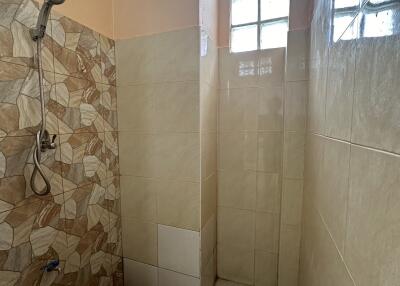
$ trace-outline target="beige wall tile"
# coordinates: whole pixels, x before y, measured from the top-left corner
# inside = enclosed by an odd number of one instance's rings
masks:
[[[150,222],[157,222],[157,184],[154,180],[150,179],[130,176],[121,176],[120,180],[121,184],[121,203],[122,217],[127,219],[130,218],[135,218]]]
[[[300,248],[300,238],[301,240],[300,226],[291,226],[283,225],[281,229],[280,236],[279,259],[279,285],[288,286],[294,286],[298,285],[299,256]]]
[[[156,183],[157,197],[157,218],[158,223],[175,227],[199,231],[200,229],[200,198],[201,192],[199,183],[195,183],[178,181],[173,181],[161,180]]]
[[[281,222],[284,224],[293,225],[297,226],[301,224],[302,211],[303,199],[303,180],[284,179],[283,183],[282,194],[282,203]]]
[[[256,203],[256,210],[262,212],[268,212],[278,214],[280,213],[281,203],[281,174],[274,174],[259,172],[257,172],[257,189],[256,194],[257,198]]]
[[[337,139],[350,140],[351,134],[352,115],[354,95],[354,85],[356,46],[355,41],[340,41],[331,46],[329,58],[330,56],[328,71],[327,97],[326,108],[326,134]]]
[[[400,200],[398,191],[400,183],[400,160],[399,156],[354,146],[351,150],[350,192],[348,210],[348,222],[345,249],[345,259],[357,285],[394,285],[398,283],[398,276],[394,274],[400,263],[398,254],[399,242],[395,234],[399,232],[399,204]]]
[[[158,271],[157,267],[137,262],[133,260],[125,258],[123,263],[124,267],[124,281],[125,285],[136,286],[158,286]]]
[[[249,248],[234,247],[223,245],[218,245],[217,264],[218,277],[224,279],[245,284],[252,285],[254,281],[254,250],[248,249]]]
[[[217,210],[217,175],[215,174],[206,179],[206,180],[202,181],[201,186],[201,226],[204,226],[209,220],[212,216],[216,216]]]
[[[219,206],[243,209],[254,210],[256,205],[257,177],[257,173],[254,171],[240,171],[222,170],[218,172],[218,204]]]
[[[246,87],[257,86],[258,80],[258,65],[259,55],[257,51],[245,53],[230,53],[230,48],[223,48],[219,50],[219,67],[220,81],[219,85],[221,89],[240,87]]]
[[[122,217],[122,229],[123,239],[122,237],[123,245],[124,257],[144,263],[153,265],[157,265],[157,225],[150,223],[146,223],[139,220]]]
[[[200,138],[198,133],[154,134],[146,134],[127,132],[119,132],[120,146],[120,153],[125,155],[120,157],[121,175],[130,175],[171,179],[179,179],[195,181],[199,181],[200,173]]]
[[[198,83],[194,82],[178,82],[174,83],[158,83],[130,86],[122,86],[118,88],[119,92],[118,111],[120,126],[120,130],[124,131],[171,132],[198,132],[200,127],[199,98]]]
[[[215,282],[217,275],[217,264],[216,253],[215,251],[211,259],[210,260],[204,267],[202,265],[201,284],[203,286],[215,286]]]
[[[202,132],[201,135],[201,172],[201,177],[203,180],[216,173],[217,169],[217,141],[218,137],[217,132]]]
[[[400,63],[398,56],[399,44],[398,37],[388,37],[384,38],[366,38],[359,41],[357,47],[357,51],[355,81],[355,95],[353,119],[352,141],[364,145],[400,153],[400,131],[399,127],[400,115],[399,111],[400,101],[399,92],[400,84],[395,75],[399,73]]]
[[[278,258],[277,254],[273,254],[265,251],[260,251],[256,250],[255,253],[255,286],[278,286]]]
[[[156,130],[162,132],[196,132],[200,131],[200,112],[199,89],[199,84],[196,82],[178,82],[176,83],[158,84],[154,87],[155,91],[155,101],[154,105],[155,111],[154,118],[156,126]]]
[[[310,82],[309,89],[308,106],[307,127],[310,132],[321,134],[325,134],[325,118],[326,96],[327,70],[327,60],[324,53],[319,58],[310,60]],[[327,51],[321,51],[325,53]]]
[[[309,37],[308,30],[303,27],[303,29],[298,29],[289,31],[288,34],[287,53],[286,58],[287,62],[286,69],[286,81],[294,81],[307,80],[309,75],[308,72],[308,55],[309,51],[308,38]],[[292,11],[296,13],[298,11]],[[292,19],[292,14],[290,16]]]
[[[258,149],[257,170],[266,172],[271,173],[281,173],[282,159],[283,137],[282,133],[278,132],[258,132]]]
[[[202,229],[201,232],[201,261],[202,269],[207,265],[215,254],[217,237],[217,219],[216,215],[213,215],[208,221]]]
[[[259,213],[259,211],[256,215],[255,243],[255,249],[259,250],[263,250],[267,251],[271,253],[278,253],[279,241],[279,230],[280,220],[279,216],[275,214],[265,213]]]
[[[305,164],[304,187],[304,192],[309,192],[311,200],[315,200],[317,191],[324,188],[323,175],[322,176],[323,168],[324,149],[326,140],[322,137],[315,135],[309,134],[307,137],[305,157]]]
[[[258,65],[259,71],[259,83],[258,81],[259,86],[268,86],[272,84],[277,84],[281,85],[285,78],[285,60],[286,48],[277,48],[273,49],[260,50],[259,53]]]
[[[350,151],[350,144],[332,140],[325,140],[324,156],[321,182],[323,182],[323,187],[317,191],[316,200],[317,208],[322,216],[337,246],[343,255],[346,228],[348,203],[349,185]]]
[[[259,93],[257,105],[257,129],[260,131],[282,131],[283,127],[283,105],[284,89],[283,85],[277,84],[278,85],[273,84],[259,89]],[[251,111],[254,113],[254,110]]]
[[[138,85],[136,86],[117,86],[118,98],[118,122],[119,130],[124,131],[155,131],[155,98],[154,85]]]
[[[218,107],[219,93],[218,86],[205,83],[201,80],[200,87],[200,130],[207,132],[217,132]]]
[[[158,256],[159,266],[162,268],[189,275],[196,277],[200,277],[200,233],[198,232],[181,229],[162,225],[158,225]],[[160,276],[160,281],[162,280]]]
[[[119,40],[116,45],[117,65],[117,82],[119,86],[137,84],[160,82],[183,81],[194,81],[199,79],[199,27],[194,27],[170,32],[168,32],[126,40]]]
[[[256,170],[257,161],[257,134],[254,132],[237,132],[233,133],[219,133],[219,147],[218,155],[219,159],[218,164],[219,164],[218,168],[221,170]]]
[[[159,286],[200,286],[200,279],[187,275],[182,274],[172,271],[167,270],[165,269],[159,268],[158,272],[159,278]]]
[[[300,265],[300,286],[312,286],[325,285],[327,281],[334,286],[354,286],[352,279],[341,257],[322,222],[321,218],[314,212],[307,221],[308,225],[304,230],[301,260]]]
[[[260,88],[250,87],[248,88],[244,88],[226,89],[220,90],[219,119],[219,130],[223,132],[236,131],[257,131],[257,112],[255,112],[258,108],[258,97],[260,92]]]
[[[284,141],[284,147],[283,162],[284,166],[283,171],[283,175],[285,178],[298,179],[302,179],[304,171],[304,156],[305,140],[305,136],[303,133],[291,132],[286,132],[284,136],[285,136]]]
[[[289,82],[286,84],[285,105],[285,131],[290,131],[305,132],[306,117],[307,111],[308,82],[309,81],[301,81],[299,82]]]
[[[219,207],[218,210],[218,243],[224,245],[229,245],[241,247],[249,249],[254,249],[255,235],[255,213],[251,211]]]
[[[219,78],[218,71],[218,44],[216,40],[212,36],[203,26],[201,29],[201,34],[200,67],[200,81],[209,85],[214,86],[218,88],[218,76]],[[211,0],[207,0],[207,2],[216,2]]]

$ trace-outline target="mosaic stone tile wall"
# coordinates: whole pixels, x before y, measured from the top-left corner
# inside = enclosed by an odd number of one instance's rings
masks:
[[[38,5],[30,0],[0,0],[0,285],[123,285],[118,158],[114,46],[113,41],[63,16],[52,14],[43,44],[43,57],[45,73],[46,121],[49,132],[57,135],[57,149],[46,153],[43,159],[44,170],[51,181],[52,193],[45,197],[36,197],[31,191],[29,181],[33,168],[32,155],[34,136],[40,125],[40,109],[38,75],[35,65],[35,44],[30,40],[29,29],[35,26],[39,11]],[[60,259],[62,271],[43,275],[41,269],[49,259]],[[43,186],[43,182],[38,179],[38,186]]]

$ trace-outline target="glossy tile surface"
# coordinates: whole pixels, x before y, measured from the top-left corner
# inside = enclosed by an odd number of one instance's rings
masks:
[[[398,120],[395,110],[398,105],[398,84],[394,78],[398,68],[398,54],[395,50],[398,45],[399,5],[395,3],[364,1],[344,2],[340,4],[349,6],[347,18],[340,19],[341,15],[338,9],[334,12],[333,25],[327,25],[325,20],[330,13],[326,6],[331,1],[317,1],[311,29],[311,54],[315,59],[314,70],[325,68],[327,62],[327,82],[321,76],[325,71],[313,75],[310,83],[311,117],[310,129],[307,138],[305,163],[303,236],[300,259],[300,271],[299,282],[301,286],[319,285],[329,277],[336,277],[331,285],[375,285],[396,284],[400,281],[391,269],[397,268],[398,262],[394,257],[398,247],[398,242],[395,238],[396,226],[396,196],[393,188],[398,185],[397,180],[399,135],[397,126]],[[329,33],[333,33],[332,42],[328,44]],[[326,86],[326,101],[322,89]]]

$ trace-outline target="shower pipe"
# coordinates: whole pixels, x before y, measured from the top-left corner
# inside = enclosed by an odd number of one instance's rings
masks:
[[[51,139],[49,133],[46,129],[45,106],[43,79],[42,50],[42,40],[45,36],[47,24],[52,6],[62,4],[66,0],[45,0],[40,12],[36,28],[31,30],[31,36],[33,41],[35,41],[37,45],[36,54],[37,65],[39,81],[39,93],[41,105],[41,121],[40,130],[36,133],[35,147],[33,153],[34,170],[33,170],[30,182],[31,189],[37,196],[45,196],[49,194],[51,190],[51,185],[41,165],[42,154],[48,150],[56,149],[55,139],[57,138],[55,134]],[[36,186],[36,179],[39,172],[46,186],[40,191]]]

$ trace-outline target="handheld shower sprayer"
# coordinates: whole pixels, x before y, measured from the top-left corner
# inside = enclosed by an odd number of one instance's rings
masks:
[[[41,126],[36,135],[36,143],[33,154],[34,169],[30,181],[31,188],[34,193],[39,196],[44,196],[50,193],[51,189],[51,186],[49,181],[41,166],[41,158],[42,152],[46,152],[47,150],[56,149],[55,139],[57,138],[55,134],[51,139],[49,133],[46,129],[45,104],[44,94],[43,79],[42,52],[42,40],[46,33],[46,29],[52,6],[61,4],[65,2],[65,0],[45,0],[42,6],[37,23],[36,28],[32,29],[31,32],[32,40],[37,43],[37,56],[36,54],[39,82],[39,92],[41,104]],[[39,191],[36,186],[36,179],[38,172],[46,185],[43,190]]]
[[[62,4],[66,1],[64,0],[45,0],[42,7],[39,15],[37,24],[35,29],[33,29],[31,33],[32,37],[33,40],[36,41],[43,38],[45,34],[48,21],[52,6],[54,5],[58,5]]]

